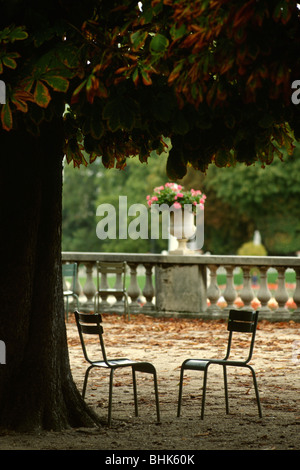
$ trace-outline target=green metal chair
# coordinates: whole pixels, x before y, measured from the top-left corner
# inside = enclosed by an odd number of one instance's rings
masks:
[[[148,373],[153,375],[155,396],[156,401],[157,421],[160,422],[160,413],[158,392],[157,376],[155,366],[148,362],[136,361],[125,358],[120,358],[108,359],[106,352],[103,336],[103,328],[101,324],[102,319],[100,314],[85,314],[74,311],[79,335],[85,359],[90,365],[87,369],[85,375],[82,393],[84,399],[86,390],[89,372],[92,368],[97,367],[110,370],[109,391],[108,418],[108,425],[111,424],[112,398],[113,384],[114,371],[119,368],[130,367],[132,370],[133,386],[135,410],[135,415],[138,416],[137,386],[136,383],[136,372]],[[99,338],[102,356],[100,360],[91,360],[88,354],[87,348],[85,340],[85,335],[97,335]]]
[[[225,394],[226,412],[228,415],[229,411],[228,397],[227,380],[227,366],[240,367],[245,367],[251,370],[253,379],[259,415],[262,418],[262,412],[261,407],[255,372],[253,368],[248,364],[251,359],[253,351],[258,318],[258,311],[230,310],[229,315],[227,328],[229,332],[227,351],[224,359],[188,359],[183,362],[181,367],[179,389],[178,407],[177,416],[180,417],[182,394],[183,378],[185,370],[194,370],[204,372],[202,402],[201,419],[204,419],[204,413],[206,390],[208,367],[212,364],[221,365],[223,368]],[[247,358],[244,360],[236,360],[230,359],[233,334],[234,332],[247,333],[251,335],[249,342],[249,352]]]
[[[107,296],[114,296],[118,301],[122,301],[124,306],[124,315],[128,317],[128,321],[130,317],[128,301],[128,296],[126,288],[126,262],[97,262],[97,289],[94,300],[95,306],[95,313],[104,313],[105,311],[102,306],[103,306],[104,302],[101,302],[101,298],[106,300]],[[115,283],[114,287],[109,287],[107,280],[109,276],[115,276]]]
[[[66,301],[65,304],[65,314],[68,321],[69,311],[69,298],[71,297],[75,300],[78,311],[79,309],[79,298],[77,294],[75,292],[76,288],[77,268],[77,263],[70,263],[66,264],[62,264],[62,274],[64,282],[64,287],[63,294]],[[65,282],[67,277],[69,280],[71,277],[71,283],[70,288],[67,288],[67,284]]]

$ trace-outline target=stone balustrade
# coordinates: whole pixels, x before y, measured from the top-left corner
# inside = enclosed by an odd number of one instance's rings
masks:
[[[186,317],[208,319],[218,319],[227,318],[228,308],[257,308],[260,312],[260,318],[272,321],[300,321],[300,257],[277,257],[193,255],[106,253],[62,252],[63,263],[76,262],[78,266],[77,293],[80,297],[82,311],[93,311],[96,288],[96,261],[127,261],[129,284],[127,290],[130,301],[130,312],[135,314],[140,313],[158,316]],[[106,298],[101,300],[108,312],[118,312],[120,308],[120,301]],[[277,271],[277,280],[275,285],[268,284],[267,274],[269,270]],[[291,285],[287,284],[285,276],[287,271],[295,272],[295,282]],[[242,272],[242,285],[234,285],[234,274],[238,271]],[[225,285],[218,285],[217,276],[221,271],[227,275]],[[253,269],[258,273],[259,281],[253,284]],[[143,285],[138,284],[138,274],[143,274]]]

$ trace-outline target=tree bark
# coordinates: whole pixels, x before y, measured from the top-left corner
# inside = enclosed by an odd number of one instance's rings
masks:
[[[0,428],[12,429],[22,431],[41,429],[50,430],[60,430],[70,426],[92,426],[97,419],[85,404],[73,381],[70,369],[64,314],[61,266],[61,224],[63,140],[61,119],[42,124],[40,136],[35,137],[20,129],[9,132],[0,131],[1,155],[2,163],[0,173],[1,215],[0,240],[0,340],[4,341],[6,348],[6,364],[0,364]]]

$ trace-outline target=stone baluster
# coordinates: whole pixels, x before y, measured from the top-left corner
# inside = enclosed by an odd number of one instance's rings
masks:
[[[75,292],[78,296],[78,297],[82,296],[83,292],[81,284],[79,278],[79,264],[77,264],[76,282],[75,285]]]
[[[293,299],[297,307],[294,311],[291,316],[293,320],[298,321],[300,320],[300,267],[297,267],[293,269],[295,269],[296,277],[296,285],[295,290],[293,295]]]
[[[68,287],[65,276],[62,277],[63,283],[63,291],[67,291],[68,289]],[[66,264],[68,263],[64,263],[62,264]]]
[[[127,291],[129,296],[131,300],[131,302],[129,305],[130,311],[134,313],[135,311],[139,311],[140,310],[140,306],[137,300],[141,294],[139,286],[137,280],[137,271],[138,263],[133,262],[129,262],[127,263],[130,269],[130,283]]]
[[[114,307],[120,307],[122,310],[124,307],[124,301],[122,293],[118,293],[114,294],[116,301],[114,305]],[[123,288],[123,278],[121,273],[117,273],[116,276],[114,288],[120,290],[124,289]]]
[[[268,267],[262,266],[260,268],[260,286],[258,291],[257,296],[258,299],[261,304],[259,311],[264,314],[264,318],[267,314],[267,316],[271,316],[271,310],[268,305],[268,303],[271,298],[271,293],[268,287],[268,281],[267,277]]]
[[[86,302],[82,305],[81,310],[87,312],[95,311],[94,310],[94,296],[96,291],[96,287],[93,281],[93,268],[95,264],[94,262],[86,262],[84,263],[86,270],[86,280],[85,284],[83,288],[83,292],[86,297]]]
[[[226,270],[227,275],[226,276],[227,279],[226,286],[225,290],[223,294],[225,300],[227,304],[226,310],[233,309],[237,308],[234,304],[234,302],[237,296],[233,280],[233,271],[234,267],[232,266],[224,266]]]
[[[285,284],[285,267],[279,267],[277,268],[278,274],[278,288],[275,295],[275,298],[278,304],[278,307],[275,313],[276,314],[280,314],[281,319],[286,317],[286,318],[290,317],[288,310],[285,305],[288,300],[288,295]]]
[[[220,314],[221,309],[220,308],[217,304],[221,294],[217,281],[217,272],[218,266],[214,265],[210,265],[208,266],[210,273],[210,282],[209,286],[207,290],[207,298],[209,299],[210,303],[209,307],[207,308],[207,312],[210,313],[215,316],[216,315]]]
[[[110,305],[107,299],[108,299],[108,294],[104,293],[102,293],[97,300],[96,305],[98,302],[101,303],[101,311],[104,312],[109,310]],[[97,276],[99,275],[99,288],[105,290],[107,290],[109,287],[107,275],[106,271],[101,273],[99,271],[99,274],[97,272]]]
[[[243,308],[249,310],[247,309],[252,309],[252,307],[251,303],[254,298],[254,294],[251,285],[251,276],[250,272],[251,268],[250,266],[243,266],[243,287],[241,291],[240,292],[240,297],[244,304]]]
[[[155,292],[153,285],[152,278],[152,268],[153,268],[152,264],[146,263],[144,263],[145,271],[145,277],[146,277],[143,291],[143,295],[146,299],[146,303],[143,307],[143,311],[152,311],[156,308],[155,307],[153,303],[153,299]]]
[[[74,293],[78,295],[78,297],[82,296],[82,289],[81,285],[79,281],[79,266],[77,266],[77,270],[75,282],[75,286]],[[69,290],[73,288],[73,281],[71,278],[69,285],[66,281],[65,277],[63,275],[63,289],[64,291]],[[70,311],[75,309],[76,308],[77,310],[77,303],[74,298],[69,297],[69,309]],[[62,264],[66,264],[68,263],[64,263]]]

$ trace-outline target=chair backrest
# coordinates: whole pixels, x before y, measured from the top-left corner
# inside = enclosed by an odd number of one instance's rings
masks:
[[[110,274],[116,275],[116,284],[120,278],[121,279],[122,287],[122,289],[125,289],[126,271],[126,263],[124,262],[97,262],[97,290],[99,290],[101,285],[100,277],[103,275],[106,276]]]
[[[68,263],[62,265],[62,272],[63,278],[67,277],[68,278],[72,277],[72,285],[71,289],[74,293],[76,286],[77,267],[77,263]]]
[[[252,335],[249,344],[249,353],[245,363],[249,362],[252,356],[255,338],[258,319],[258,311],[232,310],[230,310],[229,313],[227,329],[229,331],[229,335],[226,359],[229,357],[231,348],[233,332],[248,333]]]
[[[74,313],[81,343],[85,359],[91,363],[92,361],[89,356],[88,353],[84,337],[87,335],[94,335],[98,336],[100,343],[103,359],[107,364],[107,359],[103,337],[103,328],[101,324],[102,320],[101,314],[80,313],[76,310]]]

